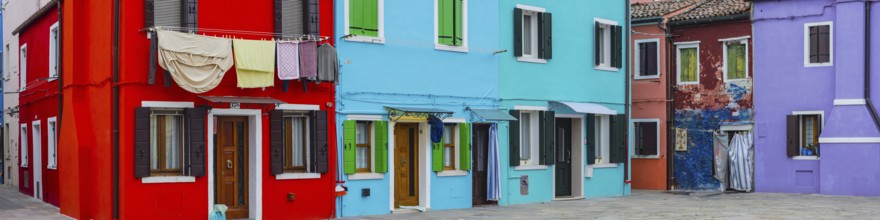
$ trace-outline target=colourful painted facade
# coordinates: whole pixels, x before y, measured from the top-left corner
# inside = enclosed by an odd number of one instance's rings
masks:
[[[870,1],[756,1],[754,22],[755,44],[755,99],[757,132],[756,145],[756,191],[763,192],[809,193],[836,195],[879,196],[880,192],[875,186],[880,184],[880,159],[877,118],[871,103],[880,102],[880,92],[876,89],[880,82],[880,45],[876,39],[880,34],[879,3]],[[819,51],[831,52],[819,54],[826,60],[813,60],[816,36],[826,44],[818,45]],[[812,32],[824,27],[830,28],[819,35]],[[812,152],[804,152],[810,143],[816,145]],[[818,130],[802,129],[815,123]],[[872,39],[866,46],[866,38]]]
[[[673,99],[674,111],[673,128],[686,130],[686,135],[677,138],[686,138],[686,149],[676,150],[672,156],[674,189],[687,190],[722,190],[727,187],[713,177],[714,162],[713,131],[750,131],[754,115],[752,100],[752,89],[753,81],[751,67],[751,41],[750,4],[740,0],[714,0],[701,2],[692,8],[673,17],[669,23],[674,47],[672,71],[676,74]],[[739,67],[738,76],[733,78],[727,69],[727,48],[734,44],[745,50],[744,64]],[[682,56],[690,56],[690,62],[683,62]]]

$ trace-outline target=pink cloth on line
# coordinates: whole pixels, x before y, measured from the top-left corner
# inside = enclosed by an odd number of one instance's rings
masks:
[[[277,58],[278,78],[282,80],[294,80],[300,78],[300,68],[299,47],[299,43],[293,42],[283,42],[279,41],[276,46],[277,50]]]
[[[300,77],[317,77],[317,43],[312,41],[304,42],[299,45],[300,75]]]

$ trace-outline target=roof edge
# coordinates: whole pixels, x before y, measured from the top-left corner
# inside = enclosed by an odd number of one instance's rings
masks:
[[[672,21],[667,24],[673,26],[695,25],[713,23],[718,22],[731,21],[745,19],[750,19],[750,13],[743,13],[737,14],[717,17],[699,18],[701,19],[686,20]]]

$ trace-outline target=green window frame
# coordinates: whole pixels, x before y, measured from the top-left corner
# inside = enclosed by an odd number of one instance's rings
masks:
[[[677,64],[678,84],[699,84],[699,48],[698,44],[687,44],[685,45],[677,45]]]
[[[356,36],[379,37],[379,4],[381,0],[348,0],[348,30],[350,35]]]
[[[747,63],[747,44],[739,41],[734,42],[727,42],[724,44],[726,53],[725,56],[726,57],[725,62],[725,80],[731,80],[744,79],[748,78]]]
[[[466,1],[464,0],[436,0],[437,4],[437,41],[439,44],[451,46],[463,46],[464,39],[463,30],[464,20],[463,12]]]

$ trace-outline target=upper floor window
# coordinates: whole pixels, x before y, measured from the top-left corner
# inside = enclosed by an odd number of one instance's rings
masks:
[[[725,81],[747,79],[749,71],[748,70],[748,39],[737,39],[735,40],[722,41],[724,50],[724,69],[723,67]]]
[[[694,43],[688,42],[686,43],[677,44],[677,51],[676,55],[677,65],[676,69],[677,73],[677,80],[678,84],[699,84],[699,43]]]
[[[306,36],[315,37],[320,36],[319,29],[319,23],[318,0],[275,0],[275,32],[285,38],[298,38]]]
[[[19,74],[19,81],[20,91],[25,91],[27,82],[27,44],[25,44],[20,47]]]
[[[436,44],[435,48],[437,49],[458,51],[463,52],[467,52],[467,0],[435,0],[436,4],[435,18],[436,22],[435,27],[436,38],[435,43]]]
[[[829,66],[833,65],[833,22],[828,22],[806,23],[804,27],[804,63],[806,67],[823,66]]]
[[[346,6],[345,4],[346,40],[353,41],[375,43],[384,43],[384,12],[383,8],[384,4],[384,0],[345,0]]]
[[[622,27],[615,21],[596,18],[594,27],[595,33],[594,41],[595,49],[595,65],[596,69],[613,71],[617,71],[622,65]]]
[[[552,59],[552,14],[548,12],[543,8],[523,5],[518,5],[514,10],[514,53],[518,61],[542,63],[546,63],[546,60]]]
[[[145,27],[166,27],[176,30],[180,30],[188,32],[195,32],[197,27],[198,0],[145,0]]]
[[[635,64],[635,79],[640,79],[659,78],[659,52],[658,47],[659,43],[659,39],[648,39],[644,40],[635,40],[636,47]]]
[[[57,22],[50,27],[49,46],[49,78],[57,78],[58,76],[59,68],[58,64],[59,64],[60,52],[58,47],[59,37],[59,27]]]

